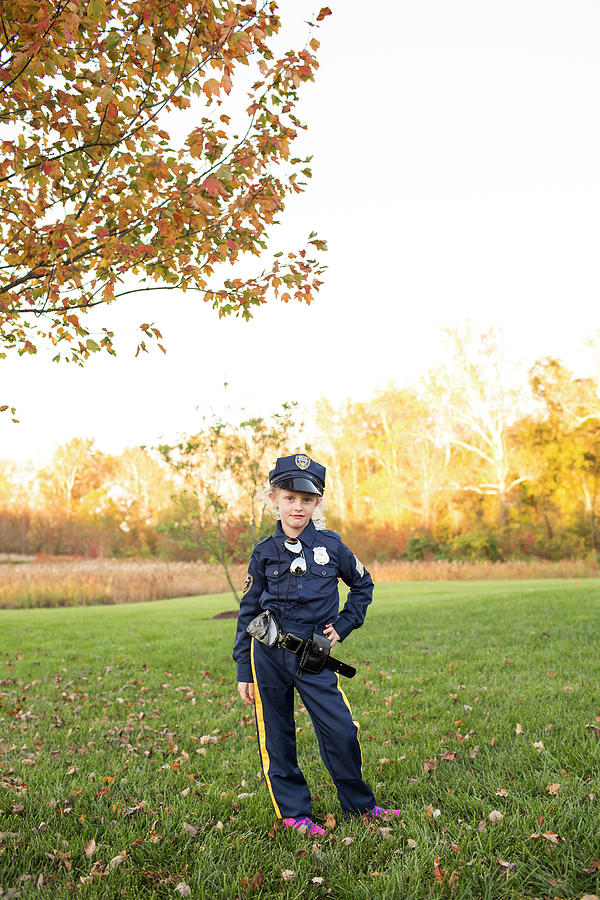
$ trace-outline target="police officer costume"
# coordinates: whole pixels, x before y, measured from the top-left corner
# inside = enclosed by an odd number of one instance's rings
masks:
[[[331,622],[341,640],[363,623],[367,607],[372,600],[373,582],[368,572],[335,532],[317,529],[311,519],[298,536],[300,545],[286,535],[279,521],[273,535],[257,545],[252,553],[240,607],[233,657],[237,664],[238,682],[253,682],[257,731],[263,771],[276,814],[280,818],[311,817],[311,801],[309,789],[297,761],[294,716],[294,687],[299,694],[313,722],[321,756],[336,786],[342,808],[347,813],[362,813],[377,809],[372,791],[362,778],[362,754],[358,738],[359,724],[354,721],[337,673],[328,667],[317,673],[300,670],[298,654],[278,644],[268,647],[249,635],[245,629],[257,615],[269,609],[274,615],[282,633],[306,642],[314,632],[322,635],[324,626]],[[326,468],[303,454],[279,458],[269,477],[270,485],[292,491],[323,495]],[[339,614],[338,577],[351,588],[346,603]],[[296,571],[306,569],[302,574],[292,574],[291,565]]]

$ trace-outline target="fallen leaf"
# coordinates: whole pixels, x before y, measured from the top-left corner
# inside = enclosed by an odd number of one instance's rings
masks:
[[[96,843],[93,837],[85,846],[85,854],[88,859],[95,853],[96,849]]]
[[[433,805],[429,804],[425,809],[425,814],[430,818],[436,819],[441,815],[441,811],[438,809],[434,809]]]
[[[285,881],[291,881],[295,879],[297,873],[293,870],[286,869],[282,869],[281,872],[282,879]]]
[[[124,860],[126,855],[126,851],[121,851],[118,855],[112,858],[108,864],[108,870],[112,870],[121,864]]]
[[[418,845],[418,843],[413,839],[408,838],[410,839],[407,840],[407,844],[410,849],[416,849]]]
[[[560,787],[560,783],[551,783],[553,784],[548,784],[545,789],[549,794],[553,796],[557,794]]]
[[[498,810],[492,810],[489,814],[488,818],[491,823],[494,824],[498,823],[502,821],[504,817],[503,813]]]
[[[513,874],[516,870],[516,864],[512,863],[499,859],[498,858],[497,862],[499,866],[507,871],[507,874]]]
[[[515,733],[518,734],[525,734],[525,732],[522,727],[520,723],[516,723]]]
[[[389,838],[393,829],[390,827],[379,827],[379,831],[384,838]]]
[[[349,845],[355,842],[355,838],[351,836],[348,836],[342,839],[342,843],[348,846]]]
[[[538,753],[541,753],[542,750],[544,750],[544,745],[542,741],[537,741],[533,743],[533,747],[537,750]]]
[[[600,870],[600,858],[595,857],[590,865],[586,867],[584,867],[582,871],[588,874],[592,874]]]
[[[191,889],[189,885],[185,882],[181,882],[176,885],[175,890],[177,892],[183,897],[191,897]]]
[[[336,827],[336,821],[335,817],[331,814],[327,813],[324,819],[324,824],[325,828],[332,830]]]
[[[199,833],[199,828],[190,824],[190,823],[185,822],[183,825],[184,832],[190,837],[194,837]]]
[[[440,868],[439,863],[439,859],[437,856],[434,860],[434,875],[436,879],[440,884],[443,880],[446,870]]]
[[[324,878],[320,876],[316,876],[311,879],[310,879],[308,883],[311,884],[323,884],[324,880]]]
[[[500,797],[507,797],[508,795],[508,791],[503,788],[496,791],[496,795]]]
[[[436,769],[438,762],[436,758],[431,760],[424,760],[423,765],[423,769],[425,773]]]
[[[537,833],[531,835],[530,838],[532,840],[538,839],[540,837],[544,838],[548,844],[557,845],[565,839],[556,834],[550,831],[546,832],[541,834]]]

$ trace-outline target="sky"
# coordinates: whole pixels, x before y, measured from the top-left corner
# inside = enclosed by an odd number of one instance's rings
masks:
[[[309,189],[289,202],[280,228],[273,232],[273,249],[298,249],[312,229],[328,241],[326,281],[311,307],[274,302],[258,310],[250,323],[218,316],[196,296],[170,293],[128,298],[94,314],[93,325],[115,330],[119,358],[92,358],[85,368],[51,363],[49,354],[0,361],[0,402],[16,406],[20,425],[0,415],[0,459],[44,461],[71,437],[94,437],[100,450],[117,453],[127,446],[156,443],[199,428],[203,415],[269,415],[284,401],[296,400],[309,414],[322,396],[335,402],[366,398],[389,384],[410,385],[444,358],[444,327],[501,328],[506,361],[530,364],[541,356],[557,355],[581,375],[589,363],[585,342],[600,326],[598,314],[600,211],[600,5],[594,0],[373,0],[370,4],[340,0],[318,31],[320,68],[316,81],[304,89],[300,116],[310,125],[302,148],[314,155]],[[291,46],[305,44],[306,20],[320,5],[306,0],[282,0],[279,5]],[[151,320],[162,330],[167,351],[134,358],[139,323]]]

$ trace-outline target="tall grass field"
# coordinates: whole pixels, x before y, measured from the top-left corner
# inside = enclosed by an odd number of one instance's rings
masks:
[[[308,715],[297,703],[298,756],[314,796],[314,818],[328,826],[325,838],[315,838],[278,827],[260,769],[253,713],[238,700],[231,652],[235,621],[213,617],[233,604],[226,594],[114,606],[12,610],[0,611],[0,898],[268,898],[563,898],[600,895],[600,579],[379,584],[364,627],[336,648],[336,656],[357,666],[357,677],[342,682],[360,728],[365,776],[381,805],[402,808],[400,821],[343,820],[333,785],[320,759]]]

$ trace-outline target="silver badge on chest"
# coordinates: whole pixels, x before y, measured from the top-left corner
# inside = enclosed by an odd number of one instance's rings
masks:
[[[316,564],[322,565],[327,564],[330,560],[327,550],[323,545],[319,547],[315,547],[313,551],[314,555],[314,560]]]

